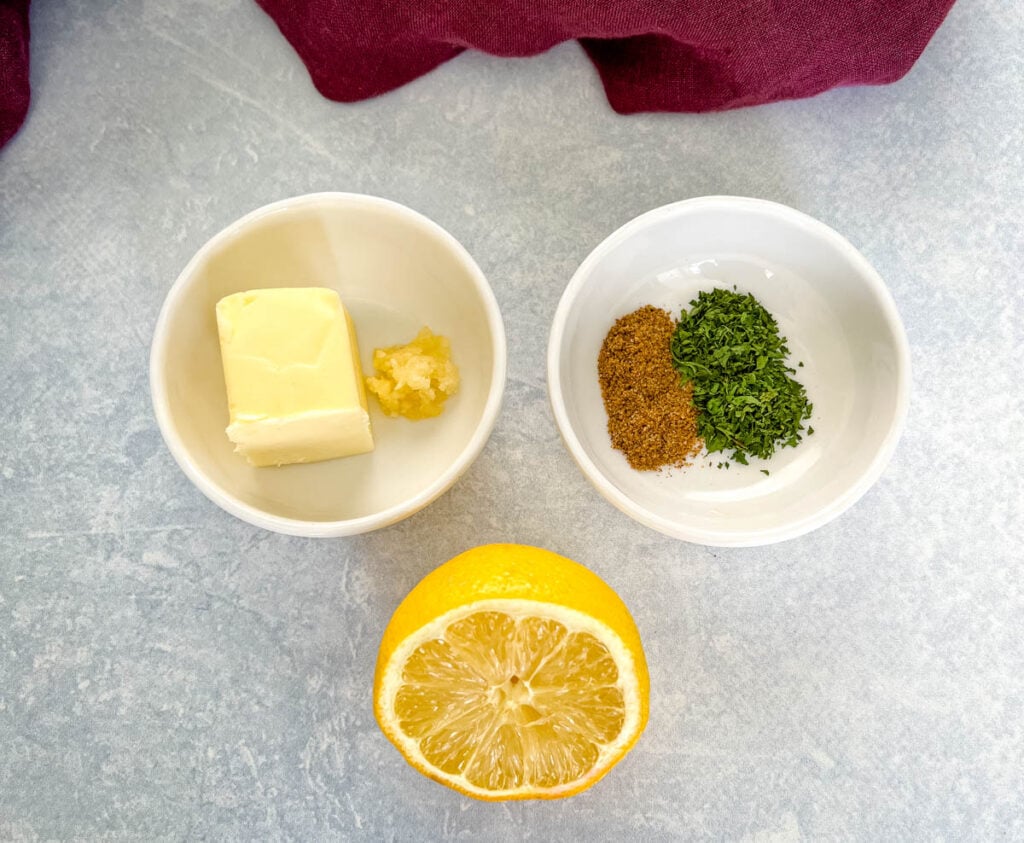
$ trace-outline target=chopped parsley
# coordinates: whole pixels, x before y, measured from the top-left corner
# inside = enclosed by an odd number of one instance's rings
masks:
[[[683,310],[671,341],[673,364],[683,380],[693,383],[693,400],[698,410],[698,430],[709,453],[732,451],[731,460],[747,465],[749,456],[769,459],[779,447],[793,447],[802,440],[803,422],[811,416],[813,408],[802,385],[790,376],[796,372],[785,363],[789,350],[774,318],[753,296],[719,288],[698,294],[689,311]]]

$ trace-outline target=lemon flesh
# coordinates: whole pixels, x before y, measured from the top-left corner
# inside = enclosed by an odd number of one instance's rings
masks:
[[[527,786],[550,788],[578,780],[596,765],[603,746],[611,743],[621,732],[625,717],[624,695],[618,687],[619,671],[608,649],[589,632],[569,632],[564,625],[550,619],[531,617],[517,619],[499,612],[477,612],[447,627],[443,639],[429,641],[418,647],[407,660],[393,707],[403,733],[417,740],[423,756],[433,767],[487,790],[510,790]]]

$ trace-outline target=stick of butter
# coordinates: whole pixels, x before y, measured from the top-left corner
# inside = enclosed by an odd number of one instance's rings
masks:
[[[235,449],[254,466],[276,466],[325,460],[370,452],[374,447],[354,327],[336,292],[323,288],[257,289],[230,295],[217,302],[216,312],[230,417],[226,432]]]

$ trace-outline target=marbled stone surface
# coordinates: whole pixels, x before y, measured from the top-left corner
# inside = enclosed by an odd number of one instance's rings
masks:
[[[1024,465],[1021,354],[1024,343],[1023,9],[1018,0],[961,0],[909,77],[890,87],[840,90],[809,100],[715,115],[615,116],[581,50],[569,43],[528,61],[466,54],[401,90],[351,107],[322,100],[293,52],[251,0],[35,2],[32,7],[34,104],[27,123],[0,159],[0,839],[234,840],[431,839],[1021,840],[1024,836]],[[909,425],[889,469],[860,503],[837,521],[801,539],[761,549],[717,550],[671,541],[628,520],[593,492],[562,446],[545,397],[546,331],[566,281],[593,245],[635,214],[670,201],[712,192],[779,199],[825,221],[854,241],[890,284],[910,335],[914,372]],[[148,402],[147,351],[155,319],[169,285],[196,249],[224,224],[268,201],[324,188],[368,192],[404,202],[438,221],[464,243],[491,279],[507,323],[510,357],[505,408],[486,450],[463,480],[435,504],[398,526],[351,540],[302,540],[258,531],[220,511],[190,485],[164,448]],[[652,716],[644,739],[612,774],[581,797],[549,804],[480,805],[436,785],[409,769],[374,725],[369,687],[380,634],[397,601],[431,568],[467,547],[497,539],[543,545],[588,564],[625,597],[645,638],[652,676]]]

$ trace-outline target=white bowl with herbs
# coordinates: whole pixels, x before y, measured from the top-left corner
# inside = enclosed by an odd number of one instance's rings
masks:
[[[910,374],[908,343],[893,298],[877,272],[847,240],[826,225],[794,209],[767,201],[738,197],[704,197],[671,204],[643,214],[613,233],[585,259],[566,288],[554,318],[548,349],[549,392],[557,424],[574,459],[600,493],[623,512],[651,528],[680,539],[712,546],[754,546],[791,539],[826,524],[854,504],[882,474],[897,444],[907,412]]]

